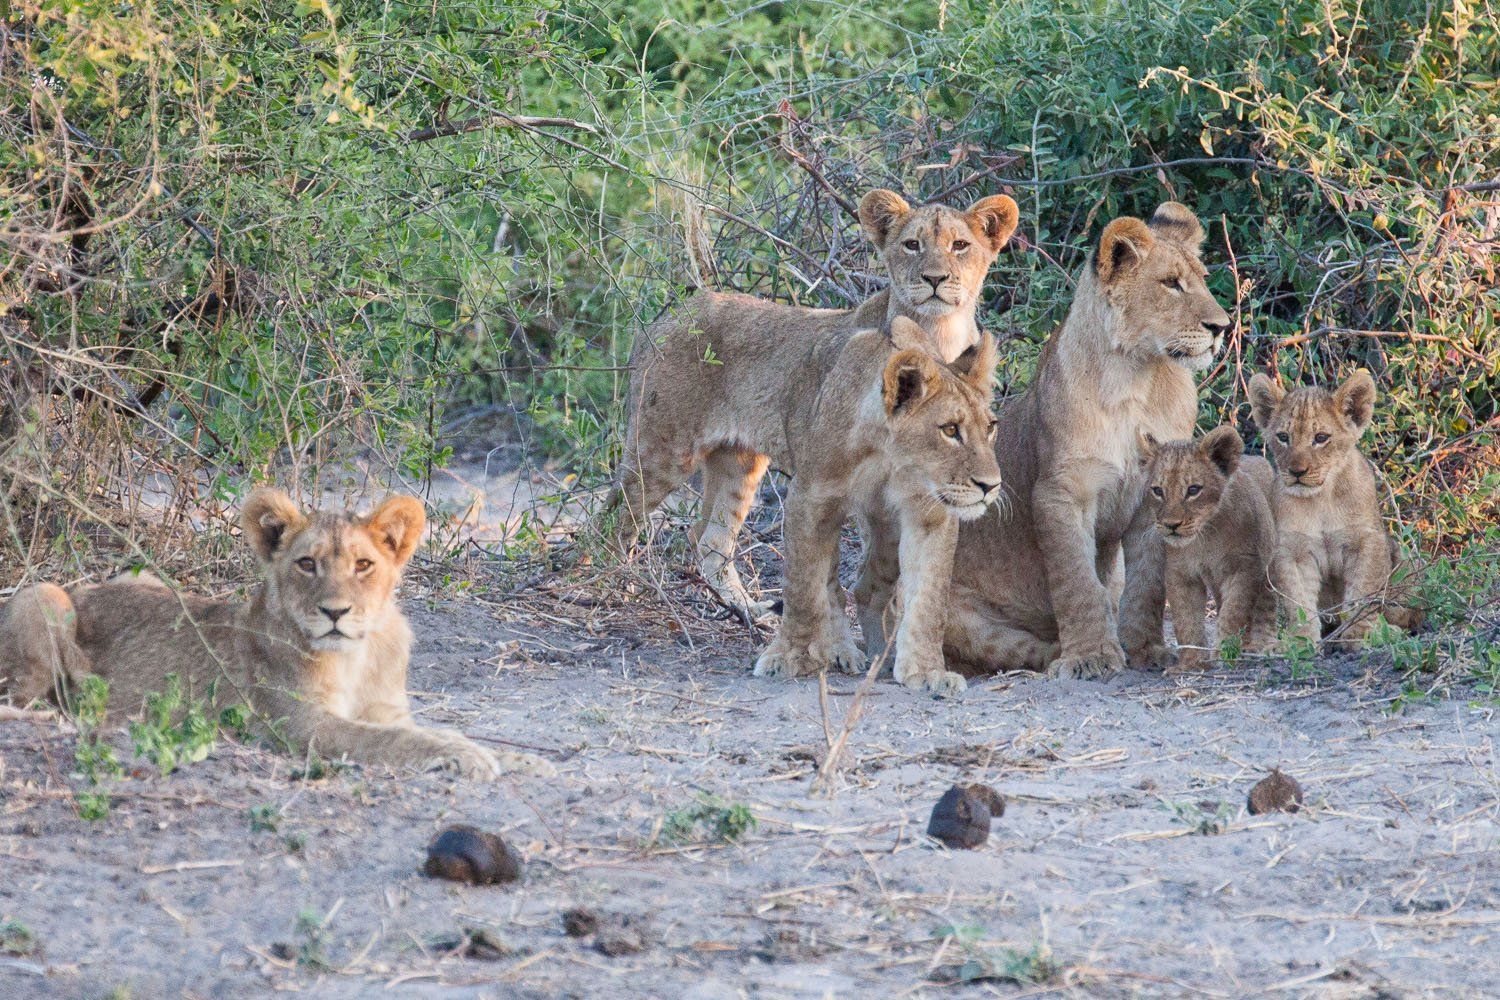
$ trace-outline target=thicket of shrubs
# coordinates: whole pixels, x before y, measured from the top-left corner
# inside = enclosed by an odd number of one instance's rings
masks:
[[[1500,16],[1489,1],[1300,0],[942,2],[887,12],[848,3],[563,2],[306,0],[193,5],[167,0],[14,0],[0,36],[0,460],[6,497],[4,584],[53,547],[81,560],[92,521],[139,540],[129,519],[97,512],[148,487],[185,509],[187,496],[228,502],[252,476],[308,480],[372,450],[417,475],[442,458],[444,421],[477,406],[499,406],[533,455],[563,457],[590,483],[607,470],[629,340],[690,278],[811,304],[846,305],[880,286],[848,206],[873,184],[958,204],[1005,189],[1021,201],[1023,237],[994,270],[984,322],[1008,335],[1005,383],[1023,385],[1038,345],[1067,308],[1070,278],[1104,220],[1172,197],[1194,206],[1209,225],[1213,288],[1238,316],[1241,330],[1207,385],[1204,419],[1231,414],[1252,371],[1274,366],[1291,379],[1329,379],[1368,366],[1386,390],[1371,449],[1428,550],[1496,545],[1500,346]],[[693,243],[712,273],[698,274],[683,244]]]

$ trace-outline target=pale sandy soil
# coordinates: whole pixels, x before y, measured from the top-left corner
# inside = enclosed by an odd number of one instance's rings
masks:
[[[132,997],[258,997],[289,989],[310,996],[848,997],[1025,995],[1406,997],[1494,995],[1500,982],[1500,790],[1495,709],[1456,698],[1389,711],[1399,687],[1386,665],[1349,658],[1321,663],[1322,675],[1294,683],[1283,670],[1257,666],[1187,682],[1133,673],[1104,684],[1006,676],[975,685],[961,701],[938,702],[880,682],[851,741],[843,778],[832,797],[810,795],[812,757],[825,737],[816,686],[751,678],[752,641],[741,627],[700,617],[703,607],[644,596],[621,606],[606,587],[506,594],[500,584],[464,597],[426,597],[415,580],[406,599],[419,639],[411,676],[422,719],[546,749],[561,777],[481,783],[347,771],[314,783],[291,779],[293,764],[264,750],[222,741],[209,759],[163,779],[146,773],[119,781],[110,819],[88,824],[73,810],[72,733],[55,722],[0,721],[0,919],[18,919],[36,935],[32,954],[0,957],[0,997],[98,997],[123,985]],[[464,888],[417,874],[427,840],[453,821],[502,831],[528,858],[524,885]],[[989,781],[1011,801],[983,849],[949,852],[922,836],[929,810],[943,790],[958,779]],[[759,824],[739,842],[652,843],[658,824],[702,793],[749,806]],[[562,931],[563,910],[650,916],[644,951],[611,957]],[[1056,968],[1047,983],[954,982],[965,965],[1042,948]],[[1301,780],[1309,805],[1300,815],[1247,816],[1247,790],[1274,764]],[[490,930],[507,953],[488,960],[449,954],[440,942],[465,927]],[[268,804],[280,815],[276,832],[251,831],[251,809]],[[831,679],[834,721],[851,701],[854,680]],[[323,926],[318,947],[296,925],[304,910]]]

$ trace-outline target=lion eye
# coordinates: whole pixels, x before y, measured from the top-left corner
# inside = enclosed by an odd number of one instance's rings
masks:
[[[1176,276],[1162,280],[1162,284],[1171,291],[1179,292],[1184,291],[1180,281]]]
[[[308,557],[298,558],[295,564],[300,571],[310,574],[315,574],[317,566],[315,560]]]
[[[960,239],[953,242],[952,247],[955,252],[961,252],[968,249],[971,245],[969,241]]]
[[[957,440],[961,439],[961,433],[958,424],[954,423],[948,423],[940,426],[940,430],[944,436],[950,439]]]
[[[1189,486],[1186,491],[1186,497],[1191,498],[1197,496],[1201,491],[1201,486],[1196,484]]]
[[[1330,439],[1330,435],[1326,433],[1320,432],[1314,436],[1314,443],[1318,445],[1325,444]]]
[[[1277,441],[1282,444],[1287,444],[1289,441],[1289,436],[1284,432],[1276,434]]]
[[[361,573],[367,572],[373,566],[373,562],[368,559],[358,559],[355,564],[355,568],[356,572]]]
[[[995,437],[997,432],[998,424],[998,420],[991,420],[988,425],[987,430],[987,438],[992,441]]]
[[[903,244],[906,249],[910,251],[916,251],[920,249],[920,241],[915,239],[905,240]]]
[[[1163,498],[1164,494],[1163,489],[1159,486],[1152,486],[1151,491],[1154,496],[1158,498]]]

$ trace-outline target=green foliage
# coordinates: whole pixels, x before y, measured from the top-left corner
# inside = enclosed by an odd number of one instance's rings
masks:
[[[1210,803],[1206,802],[1170,801],[1163,800],[1163,807],[1172,813],[1177,820],[1201,835],[1215,835],[1223,833],[1235,814],[1235,807],[1225,802]]]
[[[713,841],[734,843],[758,827],[758,822],[748,806],[741,804],[729,804],[715,796],[703,793],[693,805],[668,813],[661,823],[660,838],[663,842],[675,844],[690,842],[703,838]]]
[[[1062,970],[1046,944],[1038,943],[1025,951],[1007,947],[991,947],[984,944],[986,929],[978,925],[942,925],[936,929],[935,936],[942,939],[952,939],[962,950],[965,960],[956,970],[955,978],[961,982],[997,981],[1025,986],[1045,984],[1056,978]]]
[[[37,948],[36,936],[27,925],[17,918],[7,918],[0,922],[0,954],[23,957],[32,954]]]
[[[251,832],[277,832],[281,816],[280,809],[273,804],[261,804],[250,808],[249,819]]]
[[[146,694],[142,721],[130,723],[129,730],[134,743],[136,758],[149,758],[163,775],[169,774],[182,764],[200,762],[212,751],[218,736],[218,720],[207,719],[204,701],[184,699],[181,680],[177,674],[168,674],[164,681],[164,691]]]
[[[107,818],[110,806],[108,793],[104,789],[108,782],[122,775],[123,771],[113,747],[99,734],[106,716],[109,689],[107,682],[99,676],[90,674],[79,685],[69,707],[78,732],[74,755],[78,774],[82,776],[89,790],[75,793],[75,802],[80,818],[91,822]]]

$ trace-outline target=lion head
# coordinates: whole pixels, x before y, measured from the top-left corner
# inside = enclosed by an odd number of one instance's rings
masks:
[[[1133,217],[1120,217],[1106,225],[1093,258],[1093,273],[1110,308],[1110,330],[1116,350],[1147,357],[1164,356],[1193,372],[1204,369],[1211,363],[1232,323],[1205,284],[1206,271],[1199,257],[1205,231],[1191,211],[1179,203],[1167,202],[1159,206],[1148,223]]]
[[[1331,471],[1358,452],[1358,442],[1372,421],[1377,388],[1369,372],[1361,369],[1331,392],[1321,387],[1302,387],[1289,392],[1264,373],[1253,376],[1249,388],[1252,414],[1268,445],[1279,477],[1287,492],[1296,496],[1313,496],[1323,487]]]
[[[261,487],[250,496],[242,511],[242,527],[263,567],[269,611],[281,614],[300,634],[311,650],[322,652],[347,651],[359,645],[387,612],[401,571],[419,543],[426,521],[421,503],[412,497],[392,496],[370,514],[362,516],[345,511],[303,513],[283,491]]]
[[[1018,209],[1014,200],[1002,194],[983,198],[962,212],[942,205],[926,205],[914,209],[900,196],[890,190],[878,189],[867,193],[859,207],[860,222],[887,266],[894,300],[912,314],[931,321],[956,312],[972,310],[978,301],[988,269],[1017,227]]]
[[[1168,545],[1182,546],[1196,538],[1218,509],[1230,479],[1238,468],[1245,445],[1233,426],[1216,427],[1196,442],[1182,441],[1159,443],[1148,433],[1142,433],[1140,445],[1141,460],[1146,469],[1148,489],[1147,502],[1152,505],[1159,534]]]
[[[914,322],[898,317],[891,325],[891,339],[896,348],[887,361],[883,373],[882,398],[891,437],[889,447],[894,479],[908,493],[942,504],[961,520],[975,520],[997,498],[1003,480],[993,451],[997,422],[989,406],[997,352],[994,337],[984,333],[980,343],[950,365],[943,364],[922,348],[910,346],[922,342],[923,332]]]

